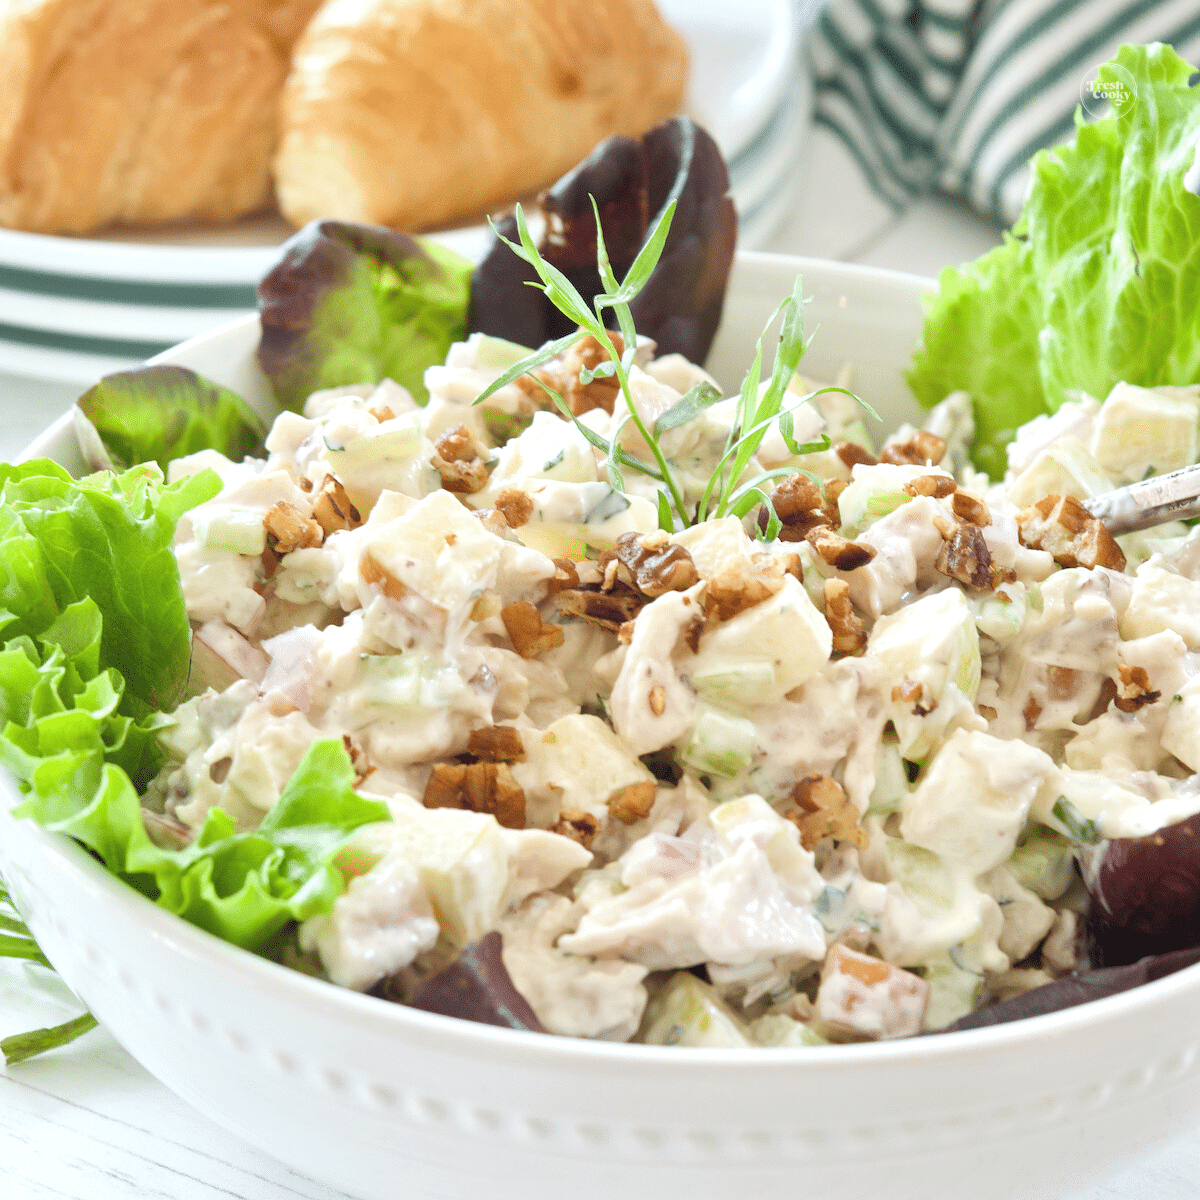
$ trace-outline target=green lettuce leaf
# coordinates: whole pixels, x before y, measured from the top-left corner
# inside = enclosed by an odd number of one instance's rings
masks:
[[[280,260],[259,283],[259,306],[263,329],[258,358],[281,406],[299,410],[313,390],[391,378],[406,387],[419,404],[429,399],[423,380],[426,367],[442,363],[451,344],[465,337],[472,263],[444,247],[383,228],[328,220],[311,222],[284,243]]]
[[[1200,89],[1188,86],[1195,71],[1168,46],[1122,46],[1114,62],[1099,69],[1100,80],[1113,83],[1133,77],[1134,103],[1120,115],[1086,125],[1078,111],[1072,144],[1041,152],[1033,159],[1031,188],[1013,238],[968,266],[943,273],[940,293],[929,302],[922,340],[907,378],[916,398],[929,407],[957,388],[970,392],[975,404],[978,432],[972,452],[976,465],[995,476],[1004,473],[1004,448],[1016,426],[1041,412],[1054,411],[1077,389],[1103,399],[1118,380],[1146,386],[1200,382],[1200,198],[1184,186],[1200,134]]]
[[[156,462],[165,471],[170,460],[211,447],[235,461],[262,454],[266,430],[260,418],[240,396],[187,368],[160,363],[106,376],[77,400],[78,411],[86,421],[76,421],[82,451],[94,469],[125,469],[139,463]]]
[[[117,476],[103,473],[75,481],[62,468],[46,459],[14,466],[0,465],[0,603],[26,634],[43,634],[67,607],[90,595],[105,617],[99,651],[100,667],[117,667],[123,676],[125,707],[136,715],[171,709],[185,691],[190,663],[190,633],[173,545],[175,525],[184,512],[220,492],[220,477],[208,470],[167,486],[156,464],[144,464]]]
[[[87,598],[70,607],[44,638],[12,637],[0,651],[0,699],[7,722],[0,743],[0,761],[15,773],[28,796],[15,815],[32,817],[48,829],[71,836],[97,855],[109,870],[170,911],[228,941],[252,950],[259,948],[290,922],[330,910],[345,883],[332,861],[353,831],[363,824],[391,819],[385,802],[361,798],[353,789],[354,769],[341,739],[315,742],[272,809],[254,832],[238,832],[231,818],[219,809],[212,810],[196,842],[177,851],[156,846],[145,829],[138,792],[163,762],[156,735],[170,720],[157,713],[137,722],[119,713],[123,681],[114,669],[98,670],[102,620],[96,604]]]

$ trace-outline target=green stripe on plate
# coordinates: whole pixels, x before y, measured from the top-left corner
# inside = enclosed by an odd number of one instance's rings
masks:
[[[176,343],[105,338],[29,328],[0,323],[0,343],[5,342],[77,353],[93,354],[119,358],[145,359],[169,349]]]
[[[62,274],[0,265],[0,288],[55,297],[123,304],[199,309],[254,309],[257,305],[257,292],[254,284],[221,284],[148,282]]]

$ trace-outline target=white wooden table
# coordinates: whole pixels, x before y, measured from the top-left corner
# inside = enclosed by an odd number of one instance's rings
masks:
[[[95,1030],[68,1048],[0,1072],[0,1200],[151,1200],[355,1200],[343,1193],[297,1173],[200,1116],[153,1079],[104,1030]],[[818,139],[809,170],[825,186],[805,194],[794,220],[779,231],[771,249],[841,258],[933,276],[946,263],[970,260],[998,240],[998,231],[957,205],[934,199],[919,204],[901,220],[893,220],[868,201],[854,199],[838,185],[842,165],[836,148]],[[1068,1198],[1060,1194],[1018,1197],[1013,1200],[1196,1200],[1200,1195],[1200,1131],[1193,1131],[1135,1168]],[[34,968],[0,959],[0,1036],[77,1016],[80,1008],[59,982]],[[75,398],[70,389],[0,376],[0,459],[8,460]]]

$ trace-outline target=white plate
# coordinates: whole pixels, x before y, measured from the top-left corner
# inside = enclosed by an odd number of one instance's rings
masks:
[[[122,370],[256,306],[255,285],[292,229],[278,214],[264,214],[220,227],[183,226],[143,231],[120,230],[87,238],[66,238],[0,230],[0,372],[85,386],[111,371]],[[777,0],[659,0],[664,16],[684,32],[693,53],[693,70],[685,109],[713,133],[729,163],[735,202],[743,216],[741,244],[748,249],[762,244],[790,209],[791,183],[811,109],[807,86],[796,83],[800,5]],[[479,258],[488,243],[488,229],[478,225],[433,235],[469,258]]]

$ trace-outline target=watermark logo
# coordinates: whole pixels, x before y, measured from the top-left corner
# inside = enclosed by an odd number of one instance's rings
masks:
[[[1100,120],[1123,116],[1132,109],[1136,101],[1136,86],[1132,75],[1126,68],[1114,63],[1109,63],[1102,78],[1100,66],[1091,69],[1085,76],[1080,88],[1080,99],[1084,109],[1093,119]]]

